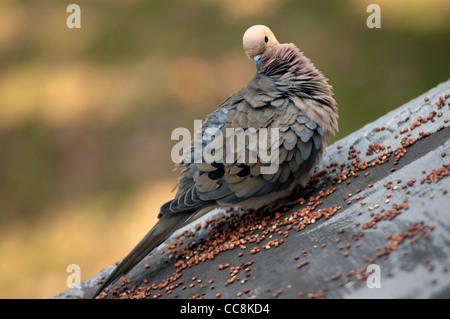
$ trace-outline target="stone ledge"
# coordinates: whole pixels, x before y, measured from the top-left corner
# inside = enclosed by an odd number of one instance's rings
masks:
[[[450,156],[450,130],[446,122],[450,115],[450,79],[411,101],[328,147],[317,171],[326,169],[327,173],[312,185],[309,193],[303,195],[304,200],[296,205],[267,214],[250,212],[237,212],[226,218],[223,210],[216,210],[171,237],[127,275],[127,280],[115,283],[119,290],[113,295],[111,286],[107,297],[192,298],[435,298],[450,298],[450,209],[448,167]],[[82,282],[81,288],[72,288],[52,298],[90,297],[102,276],[111,272],[114,266],[109,266],[98,274]],[[374,277],[367,267],[371,264],[377,265],[380,272],[380,288],[368,288]],[[181,238],[183,245],[174,245]]]

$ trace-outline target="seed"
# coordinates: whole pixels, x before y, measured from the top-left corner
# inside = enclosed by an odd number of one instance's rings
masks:
[[[216,298],[220,298],[221,297],[221,293],[217,293],[216,296]]]
[[[298,269],[299,269],[309,264],[309,263],[308,259],[307,261],[304,261],[296,266]]]

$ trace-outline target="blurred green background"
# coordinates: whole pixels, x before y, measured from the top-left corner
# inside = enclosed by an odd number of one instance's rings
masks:
[[[193,128],[193,119],[203,119],[227,97],[245,85],[254,76],[255,66],[242,52],[241,39],[246,29],[253,24],[269,25],[280,42],[294,42],[328,78],[334,90],[340,113],[340,130],[334,140],[341,138],[449,78],[450,74],[450,2],[446,0],[419,0],[375,1],[381,8],[381,29],[369,29],[366,25],[368,1],[357,0],[335,1],[261,0],[131,1],[107,0],[73,1],[81,6],[81,29],[68,29],[66,7],[73,2],[60,0],[30,1],[1,0],[0,5],[0,298],[44,298],[66,291],[67,265],[78,264],[81,268],[81,280],[89,278],[105,266],[123,257],[155,222],[159,206],[169,199],[177,176],[170,158],[170,149],[176,142],[170,140],[170,132],[177,127]]]

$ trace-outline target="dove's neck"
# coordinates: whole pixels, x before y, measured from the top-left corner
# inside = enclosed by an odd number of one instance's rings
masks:
[[[320,71],[318,71],[310,60],[302,54],[294,44],[280,44],[273,52],[270,58],[266,59],[262,65],[261,63],[261,73],[262,73],[270,77],[275,81],[281,83],[289,83],[294,89],[293,84],[298,84],[299,88],[303,85],[315,87],[319,90],[323,91],[324,90],[331,94],[331,90],[326,79]]]
[[[327,80],[320,71],[316,69],[313,63],[299,51],[297,47],[293,44],[279,44],[273,53],[270,58],[262,62],[260,73],[271,79],[275,84],[278,90],[286,92],[291,95],[294,95],[303,99],[313,100],[313,103],[320,109],[326,109],[333,117],[332,123],[336,123],[337,115],[337,110],[336,103],[332,96],[331,86],[327,82]],[[334,131],[337,129],[337,124],[333,124]]]
[[[285,76],[290,73],[293,74],[297,73],[301,64],[302,57],[304,58],[303,54],[299,51],[295,45],[291,44],[281,44],[274,48],[271,52],[270,56],[264,58],[261,64],[261,73],[262,73],[275,79],[279,79]]]
[[[327,84],[327,80],[320,71],[316,69],[313,63],[299,51],[297,47],[293,44],[280,44],[269,59],[266,60],[264,64],[261,64],[261,73],[271,78],[278,84],[288,86],[291,92],[296,93],[302,96],[313,98],[319,95],[323,95],[332,96],[331,86]]]

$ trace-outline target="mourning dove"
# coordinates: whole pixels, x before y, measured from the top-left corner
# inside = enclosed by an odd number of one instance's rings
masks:
[[[103,289],[125,274],[182,225],[217,207],[259,208],[278,199],[289,196],[297,185],[306,186],[330,138],[337,130],[337,107],[327,80],[299,50],[294,44],[280,44],[270,29],[262,25],[256,25],[249,28],[243,36],[243,48],[249,59],[255,62],[257,71],[254,77],[247,86],[231,96],[215,111],[207,116],[201,131],[196,133],[200,136],[200,152],[204,151],[211,142],[221,142],[212,154],[228,148],[232,150],[217,161],[205,161],[205,153],[200,153],[201,161],[194,161],[198,151],[193,142],[190,151],[179,165],[181,170],[177,185],[176,197],[161,207],[158,222],[109,276],[103,283],[94,296],[98,295]],[[265,133],[257,136],[262,139],[267,138],[261,143],[253,141],[238,143],[234,140],[239,132]],[[254,145],[259,146],[261,151],[276,150],[278,152],[255,152]],[[274,161],[277,165],[275,170],[266,170]],[[233,158],[225,156],[232,152]],[[230,131],[235,134],[225,134]],[[259,153],[265,153],[265,158]]]

